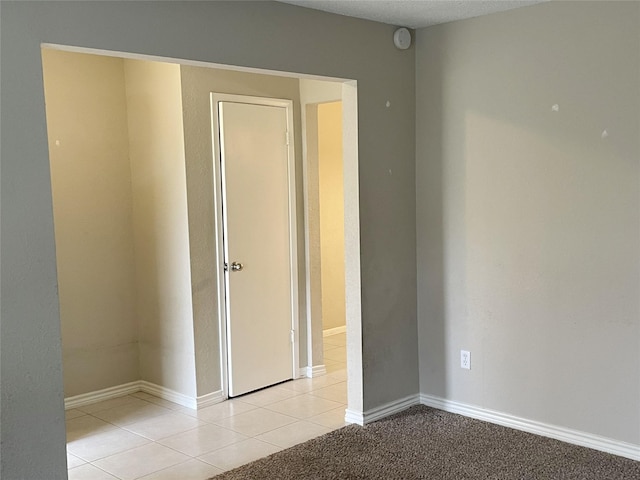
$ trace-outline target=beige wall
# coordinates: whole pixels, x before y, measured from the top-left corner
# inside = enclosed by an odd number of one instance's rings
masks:
[[[211,92],[289,99],[294,101],[294,117],[296,164],[297,172],[301,171],[300,109],[298,80],[294,78],[271,76],[209,68],[182,66],[181,71],[189,211],[189,226],[193,299],[198,396],[221,390],[217,291],[214,196],[210,98]],[[303,222],[301,216],[298,220],[299,252],[299,268],[304,266]],[[301,365],[306,365],[305,332],[301,336],[300,351]],[[299,291],[304,292],[304,271],[301,269]],[[297,189],[300,206],[302,188],[299,173]],[[300,308],[300,318],[304,318],[305,305],[301,297]],[[298,208],[298,215],[302,216],[302,208]]]
[[[68,396],[122,384],[113,378],[126,378],[126,382],[141,379],[195,397],[195,351],[191,311],[188,232],[186,228],[186,191],[182,96],[183,86],[178,65],[54,51],[47,51],[48,56],[60,60],[54,62],[57,85],[48,95],[57,108],[50,116],[55,129],[66,126],[75,141],[81,138],[85,156],[94,148],[105,158],[113,154],[113,146],[94,140],[96,134],[119,142],[119,176],[112,175],[99,181],[110,180],[100,204],[112,207],[121,217],[111,215],[118,224],[111,226],[112,234],[129,240],[126,264],[110,262],[110,256],[99,258],[110,270],[112,276],[126,277],[127,282],[116,283],[117,291],[105,290],[100,293],[111,302],[109,295],[128,299],[127,316],[120,315],[118,323],[104,321],[100,334],[92,336],[87,327],[73,317],[63,315],[65,362]],[[84,166],[82,178],[66,162],[66,171],[58,167],[55,177],[57,182],[75,182],[69,188],[63,183],[56,187],[56,210],[63,219],[57,220],[59,251],[70,253],[59,258],[61,288],[64,292],[63,313],[95,307],[96,301],[82,296],[88,284],[99,290],[103,285],[102,273],[89,263],[84,269],[93,272],[93,284],[84,276],[74,276],[73,265],[83,261],[77,254],[77,244],[90,235],[104,242],[114,243],[104,235],[105,226],[101,216],[94,216],[92,227],[66,214],[69,204],[92,205],[74,186],[87,177],[95,179],[83,187],[85,196],[91,195],[100,170],[95,162]],[[193,117],[209,111],[208,91],[238,92],[298,100],[298,79],[185,67],[184,95],[187,104],[196,111],[184,111],[189,120],[188,129],[194,150],[210,145],[209,118]],[[203,301],[200,278],[196,272],[193,289],[198,322],[198,381],[200,395],[220,390],[218,343],[213,343],[212,332],[217,335],[217,311],[205,310],[212,298]],[[133,342],[106,348],[92,341],[93,336],[105,344],[104,331],[108,326],[111,337],[131,333]],[[191,232],[196,252],[202,238],[206,238],[213,224],[195,224]],[[82,96],[94,96],[97,77],[111,96],[99,95],[100,104],[87,104]],[[69,109],[58,92],[65,88],[72,98],[68,99],[84,113],[79,117],[77,109]],[[112,122],[106,131],[97,132],[93,126],[99,117]],[[207,264],[193,258],[194,267],[215,275],[215,270],[202,267]],[[85,249],[97,252],[101,245],[83,244]],[[91,231],[80,238],[73,232],[80,229]],[[123,366],[122,351],[125,347],[129,364]],[[78,119],[93,119],[78,129]],[[201,205],[194,205],[194,216],[201,212]],[[73,165],[84,165],[79,155]],[[120,128],[120,135],[114,137],[112,130]],[[112,102],[112,97],[119,93],[119,102]],[[112,200],[107,197],[112,191],[116,197]],[[82,219],[93,213],[89,208]],[[128,203],[118,200],[119,193]]]
[[[302,118],[301,122],[303,134],[303,154],[305,158],[303,175],[306,186],[306,203],[305,220],[308,233],[306,252],[307,257],[306,262],[308,281],[307,289],[308,311],[307,315],[311,318],[311,330],[310,339],[311,351],[307,352],[309,359],[308,363],[312,365],[320,365],[324,364],[323,353],[322,290],[320,233],[320,215],[318,145],[318,103],[340,101],[342,97],[342,84],[338,82],[333,82],[308,79],[299,79]]]
[[[45,73],[56,231],[59,288],[61,297],[65,383],[65,397],[77,395],[142,379],[193,397],[195,393],[194,355],[190,295],[181,91],[179,66],[44,49],[43,56]]]
[[[192,317],[191,280],[186,188],[180,69],[178,65],[153,62],[125,60],[126,95],[128,110],[135,251],[137,310],[139,327],[140,363],[140,378],[193,398],[196,394],[194,343]]]
[[[129,160],[123,59],[57,51],[44,49],[42,53],[45,88],[54,215],[64,370],[64,394],[68,397],[134,381],[139,379],[137,331],[135,312],[135,283],[131,183]]]
[[[342,102],[334,102],[317,105],[318,128],[319,201],[322,293],[322,321],[324,330],[346,326],[345,299],[344,238],[344,203],[342,137]]]
[[[417,181],[418,299],[421,392],[554,425],[583,431],[638,445],[640,441],[640,142],[640,2],[552,2],[417,31]],[[459,349],[471,350],[471,371],[459,368]]]
[[[308,79],[299,79],[300,93],[300,99],[303,104],[316,104],[330,102],[340,101],[342,97],[342,82]]]

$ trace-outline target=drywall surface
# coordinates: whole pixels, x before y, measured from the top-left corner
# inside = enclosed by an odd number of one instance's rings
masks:
[[[309,79],[304,78],[299,80],[300,92],[300,99],[303,104],[314,104],[340,101],[342,97],[342,84],[339,82],[319,80]]]
[[[418,392],[416,325],[415,212],[414,49],[399,51],[391,44],[394,27],[271,2],[2,2],[0,19],[1,61],[1,194],[2,212],[1,369],[2,478],[65,478],[64,429],[61,352],[50,181],[40,52],[41,42],[64,45],[329,76],[358,81],[360,249],[361,278],[352,280],[361,284],[363,397],[355,398],[350,390],[350,403],[356,408],[369,409]]]
[[[640,171],[640,4],[636,2],[553,2],[494,15],[417,31],[417,188],[418,298],[421,392],[543,422],[635,444],[640,444]],[[460,369],[460,349],[471,350],[471,371]]]
[[[304,162],[303,170],[304,182],[306,186],[306,203],[305,220],[308,232],[306,267],[308,271],[307,300],[309,302],[307,314],[311,319],[310,333],[311,343],[311,352],[307,352],[309,359],[308,363],[314,366],[318,366],[324,364],[323,353],[322,296],[320,230],[320,208],[318,172],[318,142],[317,107],[319,103],[338,101],[342,99],[342,83],[307,79],[299,79],[301,109],[302,143]]]
[[[346,326],[345,298],[344,235],[344,212],[342,134],[342,102],[333,102],[317,105],[318,140],[319,192],[322,300],[322,321],[324,330]]]
[[[304,218],[308,234],[306,248],[305,266],[307,277],[306,293],[307,299],[307,332],[311,339],[311,349],[307,351],[308,359],[307,363],[313,366],[319,366],[324,364],[323,344],[321,259],[320,234],[320,215],[318,169],[318,143],[317,104],[306,104],[301,97],[302,108],[303,156],[303,172],[306,196]]]
[[[64,392],[66,397],[82,394],[138,380],[137,322],[135,316],[135,280],[132,222],[131,178],[129,164],[126,102],[124,84],[124,68],[122,59],[43,49],[42,53],[46,102],[53,201],[64,372]]]
[[[301,174],[301,149],[299,87],[297,78],[271,76],[227,70],[200,67],[182,66],[181,71],[187,177],[187,187],[189,203],[189,228],[191,251],[191,263],[198,384],[198,396],[221,390],[218,318],[215,225],[216,215],[214,209],[214,168],[211,110],[210,96],[211,92],[286,99],[294,101],[294,118],[298,203],[298,239],[300,292],[304,292],[304,241]],[[306,328],[300,335],[300,366],[306,365]],[[299,316],[303,320],[306,308],[303,295],[300,295]]]
[[[190,263],[181,90],[180,67],[174,64],[133,60],[124,60],[133,201],[133,228],[134,234],[138,327],[139,325],[140,371],[141,379],[194,398],[196,394],[194,345],[190,275]]]

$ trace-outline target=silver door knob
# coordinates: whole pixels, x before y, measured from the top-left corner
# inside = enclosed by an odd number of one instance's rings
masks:
[[[232,262],[231,265],[231,271],[241,271],[243,268],[243,264],[238,262]]]

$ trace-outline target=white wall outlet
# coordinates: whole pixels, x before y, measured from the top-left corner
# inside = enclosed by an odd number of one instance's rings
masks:
[[[465,350],[461,350],[460,353],[460,364],[461,368],[466,369],[470,369],[471,367],[471,361],[470,352]]]

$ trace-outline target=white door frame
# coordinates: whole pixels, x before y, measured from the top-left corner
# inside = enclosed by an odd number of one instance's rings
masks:
[[[226,299],[227,287],[225,280],[224,263],[225,254],[223,204],[225,186],[221,163],[220,141],[219,102],[228,102],[279,107],[285,108],[287,116],[288,188],[290,268],[291,294],[291,328],[293,332],[292,353],[292,378],[299,378],[299,304],[298,279],[297,222],[296,184],[294,140],[293,102],[289,100],[210,92],[210,96],[213,154],[213,169],[215,228],[217,293],[218,307],[218,323],[220,343],[220,360],[223,398],[228,399],[228,340],[229,318]]]

